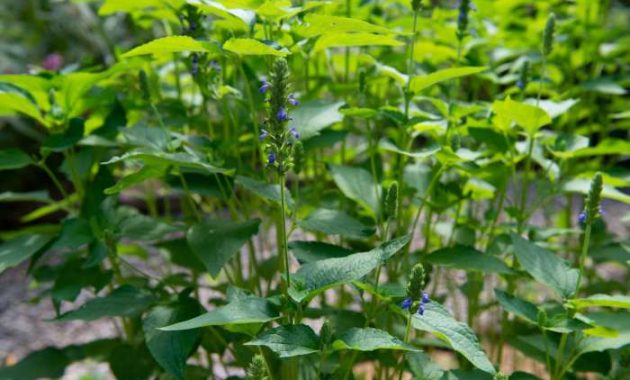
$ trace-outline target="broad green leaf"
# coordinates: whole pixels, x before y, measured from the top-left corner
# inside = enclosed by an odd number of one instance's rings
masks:
[[[218,307],[213,310],[194,318],[167,326],[159,329],[165,331],[171,331],[186,330],[209,326],[238,325],[244,324],[265,323],[276,319],[280,317],[277,311],[268,301],[262,298],[254,297],[251,296],[238,299],[223,306]]]
[[[71,249],[77,249],[82,246],[88,244],[94,239],[90,225],[87,220],[80,218],[71,218],[63,221],[61,232],[59,236],[50,248],[53,249],[66,248]]]
[[[440,266],[459,269],[479,271],[487,273],[496,273],[507,274],[511,273],[510,268],[502,261],[496,257],[480,252],[469,246],[455,245],[457,246],[444,248],[427,255],[424,260],[429,263]]]
[[[50,125],[42,116],[40,109],[33,103],[20,94],[14,93],[0,93],[0,116],[6,116],[15,114],[15,112],[23,114],[36,120],[41,124],[45,126]]]
[[[380,265],[382,265],[390,258],[403,248],[410,241],[410,235],[405,236],[389,241],[370,251],[354,254],[340,258],[334,258],[316,261],[301,266],[297,272],[291,277],[292,281],[292,287],[289,292],[292,298],[300,302],[326,290],[332,287],[357,280],[368,274]]]
[[[191,226],[187,234],[187,241],[192,251],[202,260],[211,276],[217,277],[223,267],[241,248],[251,237],[257,233],[261,221],[258,219],[253,219],[242,223],[225,220],[207,220],[201,223]]]
[[[119,207],[116,211],[111,220],[108,220],[109,226],[116,236],[122,238],[139,241],[143,241],[160,240],[164,239],[167,234],[183,230],[181,226],[170,225],[152,217],[142,214],[136,209],[129,207]]]
[[[299,226],[306,230],[322,233],[328,235],[339,235],[347,237],[362,238],[374,234],[374,228],[366,226],[343,211],[327,209],[317,209],[304,219],[298,222]]]
[[[141,11],[147,8],[159,8],[157,9],[165,8],[166,4],[163,0],[136,0],[132,1],[124,0],[106,0],[99,9],[98,13],[100,16],[104,16],[120,12],[130,13],[136,11]],[[184,0],[170,0],[171,5],[176,9],[184,4]]]
[[[413,380],[444,380],[444,372],[439,365],[434,362],[432,362],[429,356],[423,352],[407,352],[405,356],[408,364],[411,370],[414,375]]]
[[[573,157],[585,157],[603,155],[630,155],[630,141],[623,139],[607,138],[602,140],[599,144],[593,147],[586,147],[577,150],[573,152]]]
[[[500,127],[505,130],[509,129],[512,122],[522,127],[532,136],[540,127],[551,123],[551,118],[546,111],[541,108],[534,105],[527,104],[514,101],[509,98],[504,101],[495,101],[492,105],[492,110],[496,115]]]
[[[589,336],[585,337],[580,343],[578,347],[579,352],[583,353],[603,351],[611,349],[615,349],[630,345],[630,315],[627,311],[619,312],[607,312],[600,312],[590,313],[586,316],[588,320],[597,326],[614,332],[613,336],[609,337]]]
[[[231,38],[223,44],[223,49],[239,55],[260,55],[285,56],[290,54],[290,52],[277,50],[276,49],[257,40],[248,38]]]
[[[332,258],[345,257],[353,253],[353,252],[343,247],[327,243],[315,241],[290,241],[288,246],[300,263],[305,263]]]
[[[127,188],[143,182],[149,179],[162,177],[164,171],[162,168],[147,166],[145,166],[138,171],[131,174],[127,175],[119,180],[115,185],[108,188],[104,190],[104,193],[108,195],[116,194]]]
[[[278,354],[280,358],[285,358],[311,354],[319,351],[320,339],[310,327],[303,324],[295,325],[283,325],[264,332],[251,341],[244,344],[247,346],[266,346],[274,352]]]
[[[269,184],[244,176],[236,176],[235,184],[242,187],[260,197],[277,205],[281,205],[281,190],[279,184]],[[288,209],[292,209],[294,204],[294,203],[289,190],[285,188],[285,203]]]
[[[166,306],[157,306],[148,311],[142,322],[146,344],[153,357],[158,363],[163,368],[169,373],[178,378],[183,380],[187,359],[193,351],[200,337],[199,330],[177,331],[170,332],[158,330],[158,328],[195,317],[199,314],[201,308],[197,302],[190,298],[180,298],[177,304]]]
[[[61,152],[76,145],[83,137],[85,128],[85,120],[78,118],[74,118],[70,120],[68,128],[63,133],[53,134],[49,135],[44,141],[42,145],[42,149],[57,152]]]
[[[630,296],[622,295],[616,295],[596,294],[586,298],[572,299],[568,300],[568,304],[577,309],[582,309],[592,307],[601,307],[622,308],[626,309],[630,308]]]
[[[590,80],[581,84],[581,87],[589,91],[596,92],[608,95],[626,95],[626,90],[621,85],[615,82],[610,78],[603,77],[599,77],[596,79]]]
[[[158,152],[140,149],[138,150],[126,153],[121,156],[114,157],[108,161],[101,163],[107,165],[124,161],[135,160],[141,161],[148,165],[163,167],[171,165],[178,167],[202,170],[208,173],[227,173],[231,171],[225,169],[216,167],[210,164],[193,154],[181,152],[177,153],[172,153]]]
[[[564,298],[570,297],[576,290],[578,275],[578,270],[570,267],[567,262],[553,253],[515,234],[512,234],[511,237],[514,248],[514,253],[524,270],[534,277],[537,281],[550,287],[559,295]]]
[[[536,324],[538,320],[538,308],[534,304],[495,288],[494,291],[497,299],[503,309],[532,323]]]
[[[530,98],[526,102],[526,104],[535,105],[538,103],[538,106],[544,110],[552,119],[558,117],[566,112],[575,105],[579,102],[579,99],[567,99],[563,101],[555,102],[551,100],[539,100]]]
[[[144,291],[129,285],[123,285],[114,290],[106,296],[93,298],[89,300],[77,309],[68,311],[54,320],[59,321],[80,320],[87,321],[91,321],[106,317],[116,317],[120,316],[127,317],[139,316],[155,299],[152,295]]]
[[[20,169],[29,165],[33,163],[32,158],[24,152],[16,148],[10,148],[8,149],[0,150],[0,170]]]
[[[13,366],[0,367],[0,379],[5,380],[38,380],[44,378],[62,378],[66,367],[72,363],[63,350],[55,347],[48,347],[41,350],[32,352]]]
[[[586,195],[590,190],[591,183],[591,179],[579,178],[574,178],[565,183],[562,187],[562,190],[569,193],[577,193]],[[618,190],[614,187],[604,183],[601,195],[604,198],[610,199],[625,203],[630,204],[630,196]]]
[[[346,196],[358,203],[368,211],[372,217],[376,218],[379,213],[380,206],[379,201],[381,193],[381,187],[375,184],[371,174],[366,170],[361,168],[346,166],[340,166],[331,164],[329,167],[332,177],[339,188]]]
[[[9,192],[11,191],[0,193],[0,202],[32,202],[51,203],[52,201],[47,191],[43,190],[39,191],[36,191],[20,193]]]
[[[207,41],[196,40],[191,37],[181,35],[183,36],[169,36],[156,39],[134,48],[120,56],[123,58],[127,58],[142,55],[150,55],[169,54],[183,52],[201,52],[213,55],[219,54],[220,50],[219,47]]]
[[[435,302],[431,302],[425,305],[425,312],[422,316],[415,314],[412,317],[412,321],[413,327],[419,330],[430,332],[440,339],[448,343],[451,347],[462,355],[478,368],[491,374],[495,374],[496,371],[484,352],[477,338],[472,330],[464,323],[455,320],[451,314],[442,306]]]
[[[290,112],[290,117],[293,119],[289,121],[289,128],[296,128],[300,135],[300,140],[306,140],[311,138],[320,134],[320,131],[331,125],[339,122],[343,120],[343,116],[338,110],[345,102],[335,102],[323,100],[312,100],[303,103]]]
[[[389,350],[416,351],[421,351],[414,346],[410,345],[382,330],[373,328],[352,328],[342,333],[332,344],[333,349],[339,350],[373,351],[382,349]]]
[[[413,93],[417,94],[423,90],[431,86],[444,81],[456,78],[480,73],[488,69],[485,67],[459,67],[453,68],[443,69],[426,75],[413,77],[410,84],[410,89]]]
[[[299,29],[300,33],[307,37],[313,37],[327,33],[355,33],[362,32],[369,33],[392,34],[397,33],[387,28],[369,23],[359,19],[353,18],[335,16],[310,13],[304,19],[306,26]]]
[[[398,40],[390,36],[361,32],[357,33],[338,33],[334,32],[321,35],[317,40],[311,52],[313,54],[328,48],[337,47],[379,46],[400,46],[404,43]]]
[[[5,269],[16,266],[39,251],[51,240],[53,236],[40,234],[27,234],[2,243],[0,246],[0,273],[2,273]]]
[[[441,149],[439,145],[431,145],[425,148],[420,151],[414,152],[408,152],[403,150],[399,148],[387,139],[381,139],[378,145],[379,149],[403,155],[409,157],[417,159],[421,159],[433,156]]]
[[[124,343],[119,345],[108,355],[107,359],[111,371],[117,380],[149,380],[156,368],[156,364],[143,341],[133,345],[129,343]]]
[[[245,32],[252,26],[256,18],[255,12],[241,9],[234,9],[226,8],[223,4],[213,1],[206,4],[197,2],[193,4],[189,2],[189,4],[193,5],[205,14],[210,14],[231,21],[230,25],[236,26],[236,28],[241,29]]]

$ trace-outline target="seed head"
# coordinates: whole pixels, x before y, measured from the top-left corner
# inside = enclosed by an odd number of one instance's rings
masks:
[[[247,370],[247,380],[268,380],[267,372],[264,359],[259,353],[253,357],[251,362]]]
[[[466,36],[467,32],[468,22],[469,22],[468,15],[471,7],[470,0],[461,0],[459,6],[459,10],[457,22],[457,31],[456,33],[457,37],[460,41]]]
[[[529,61],[526,60],[523,64],[520,72],[519,79],[517,82],[517,86],[520,90],[524,90],[527,86],[529,79]]]
[[[425,273],[423,265],[419,263],[412,268],[406,290],[407,297],[410,297],[413,301],[420,300],[422,296],[422,290],[425,284]]]
[[[601,194],[603,190],[603,181],[601,173],[597,172],[595,175],[591,183],[591,186],[585,202],[585,208],[579,217],[581,223],[592,224],[594,220],[598,218],[602,215],[601,202]]]
[[[385,199],[384,209],[386,218],[396,218],[398,213],[398,193],[399,191],[398,186],[398,182],[395,181],[388,187],[386,192]]]

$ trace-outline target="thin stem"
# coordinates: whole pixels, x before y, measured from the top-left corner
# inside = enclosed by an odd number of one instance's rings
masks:
[[[282,240],[281,239],[282,246],[280,250],[281,254],[281,260],[284,266],[284,271],[286,279],[285,294],[288,298],[288,290],[290,287],[291,280],[290,279],[290,275],[287,243],[286,228],[286,219],[285,184],[285,176],[283,173],[279,178],[281,205],[280,216],[281,214],[280,232]]]
[[[585,261],[588,253],[590,242],[591,233],[592,227],[590,221],[586,225],[585,230],[581,253],[579,263],[579,271],[576,288],[576,296],[579,291],[580,286],[583,275]]]
[[[408,343],[410,335],[411,329],[412,314],[408,313],[407,319],[406,330],[404,340],[405,343]],[[401,380],[404,372],[404,364],[405,362],[404,357],[404,353],[403,356],[399,366],[399,373],[398,380]]]

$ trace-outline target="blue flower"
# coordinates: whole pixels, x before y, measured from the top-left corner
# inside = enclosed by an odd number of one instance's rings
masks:
[[[277,113],[277,119],[282,122],[288,120],[288,115],[285,109],[284,108],[280,108]]]
[[[424,292],[423,291],[421,302],[424,304],[429,303],[430,301],[430,299],[428,293]]]
[[[421,316],[423,316],[425,311],[425,308],[423,303],[421,303],[418,308],[418,309],[417,313]]]
[[[270,85],[270,83],[269,82],[265,80],[259,89],[259,93],[264,93],[269,89]]]
[[[198,55],[199,54],[193,53],[191,57],[191,74],[195,77],[198,73],[199,68],[198,61],[199,58]]]
[[[268,156],[268,164],[273,164],[276,160],[276,156],[274,152],[270,152]]]
[[[288,103],[292,105],[292,106],[296,106],[299,105],[299,102],[296,98],[295,100],[294,94],[289,94],[288,98],[287,99]]]
[[[525,86],[523,82],[524,81],[518,80],[516,84],[516,85],[519,89],[524,90]]]
[[[293,127],[288,130],[295,139],[299,139],[300,138],[300,134],[299,133],[296,129],[297,128]]]
[[[413,302],[414,301],[410,298],[412,297],[406,297],[401,304],[401,307],[406,310],[408,310],[411,306]]]
[[[264,129],[262,129],[260,133],[259,138],[261,141],[265,139],[268,135],[268,132]]]
[[[458,18],[458,22],[460,22],[461,23],[466,21],[467,17],[467,15],[465,11],[461,10],[459,13]]]
[[[583,211],[578,215],[578,219],[579,223],[584,224],[586,221],[587,216],[585,211]]]

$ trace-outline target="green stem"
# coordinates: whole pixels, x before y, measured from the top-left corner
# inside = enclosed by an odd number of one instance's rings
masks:
[[[288,245],[286,233],[286,213],[285,190],[285,175],[283,174],[279,176],[280,195],[281,201],[281,208],[280,213],[281,217],[280,230],[282,247],[280,247],[281,259],[286,279],[285,294],[288,298],[288,290],[289,290],[291,281],[290,278],[288,251],[287,245]]]
[[[585,230],[581,253],[579,263],[579,271],[576,288],[576,296],[579,291],[580,286],[583,275],[585,261],[588,253],[590,242],[591,233],[592,227],[590,221],[586,225]]]
[[[406,330],[404,340],[405,343],[409,343],[409,339],[411,330],[412,313],[408,313],[406,326]],[[403,356],[399,366],[399,373],[398,380],[401,380],[404,372],[404,365],[405,361],[404,357],[404,353],[403,352]]]

